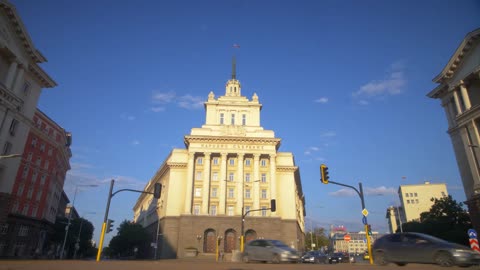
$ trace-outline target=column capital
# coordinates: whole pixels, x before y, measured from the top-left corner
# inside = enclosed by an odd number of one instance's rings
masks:
[[[211,156],[212,153],[210,152],[204,152],[204,155],[206,158]]]
[[[274,158],[278,155],[276,154],[269,154],[270,159],[271,158]]]
[[[188,154],[188,158],[191,159],[193,159],[194,158],[196,153],[194,152],[189,152]]]
[[[253,155],[255,159],[257,159],[262,155],[258,153],[254,153]]]
[[[220,157],[224,158],[229,154],[225,152],[223,152],[219,154],[222,156]]]

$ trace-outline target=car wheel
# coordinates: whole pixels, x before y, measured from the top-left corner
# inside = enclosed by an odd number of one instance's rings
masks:
[[[441,266],[445,267],[449,267],[454,265],[455,263],[453,257],[447,252],[440,252],[436,254],[434,258],[435,263]]]
[[[382,265],[387,265],[389,263],[385,253],[381,251],[377,251],[376,253],[375,251],[374,260],[375,264]]]
[[[271,262],[276,264],[280,263],[280,258],[278,254],[274,254],[272,258]]]
[[[249,263],[250,262],[248,254],[244,254],[246,255],[243,255],[242,259],[244,263]]]
[[[408,264],[406,263],[398,263],[400,262],[396,263],[396,265],[401,266],[405,266]]]

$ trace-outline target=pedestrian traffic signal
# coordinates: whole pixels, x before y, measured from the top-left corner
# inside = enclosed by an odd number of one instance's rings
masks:
[[[325,164],[321,164],[320,166],[320,170],[321,182],[325,184],[328,184],[329,178],[328,172],[328,168]]]
[[[275,212],[276,210],[276,201],[277,200],[273,199],[271,201],[271,209],[270,207],[271,212]]]
[[[113,224],[114,220],[108,219],[107,222],[106,229],[106,233],[108,233],[112,231],[113,231]]]
[[[154,188],[154,192],[153,194],[155,199],[159,199],[161,194],[162,186],[160,183],[155,183]]]

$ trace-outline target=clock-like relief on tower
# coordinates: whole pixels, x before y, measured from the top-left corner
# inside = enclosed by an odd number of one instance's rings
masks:
[[[246,136],[246,131],[244,127],[243,126],[231,125],[224,125],[223,127],[222,125],[221,135],[230,136]]]

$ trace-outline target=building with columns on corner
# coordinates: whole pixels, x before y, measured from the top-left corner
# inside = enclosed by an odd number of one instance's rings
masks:
[[[468,33],[441,72],[433,80],[438,86],[426,95],[431,98],[440,99],[445,112],[448,123],[448,133],[451,139],[462,181],[467,200],[466,201],[473,226],[478,231],[480,231],[480,166],[479,162],[480,150],[480,137],[479,133],[480,125],[480,28]]]
[[[0,156],[8,156],[12,158],[0,158],[0,226],[4,226],[11,207],[13,203],[12,192],[18,170],[21,165],[22,159],[17,156],[22,155],[29,131],[33,124],[33,119],[42,89],[55,87],[56,83],[39,65],[47,60],[35,47],[23,23],[14,6],[8,0],[0,0],[0,152]]]
[[[304,231],[305,203],[302,188],[299,169],[295,164],[293,153],[278,151],[281,139],[275,137],[274,131],[264,129],[260,123],[260,113],[262,106],[256,93],[249,99],[241,94],[241,84],[236,78],[235,61],[232,70],[232,77],[226,84],[224,96],[216,97],[211,91],[205,104],[206,114],[205,124],[200,128],[192,128],[191,133],[184,138],[186,149],[173,149],[153,177],[145,187],[145,191],[153,191],[154,183],[162,183],[161,199],[155,200],[151,194],[141,194],[134,207],[134,221],[145,226],[152,236],[152,243],[157,243],[156,258],[167,258],[184,257],[186,248],[197,248],[200,254],[214,254],[216,249],[216,241],[220,238],[220,250],[228,254],[235,250],[240,250],[240,241],[242,221],[242,211],[251,211],[244,219],[245,242],[257,238],[265,238],[278,239],[295,248],[302,250],[304,245]],[[271,199],[276,199],[276,212],[269,211]]]

